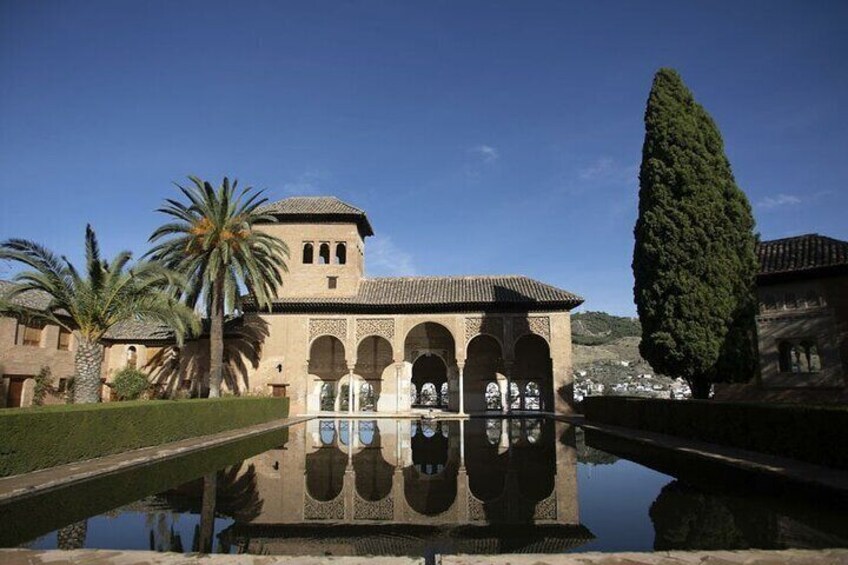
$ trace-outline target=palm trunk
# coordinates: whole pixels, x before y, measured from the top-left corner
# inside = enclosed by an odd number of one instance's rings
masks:
[[[80,336],[75,355],[75,371],[73,400],[76,404],[101,402],[101,376],[103,356],[103,348],[99,343],[90,341]]]
[[[211,317],[210,321],[211,325],[210,330],[210,383],[209,398],[219,397],[221,393],[221,386],[223,375],[223,353],[224,345],[223,332],[224,310],[224,277],[220,274],[213,284],[213,295]]]
[[[203,489],[198,540],[198,552],[203,553],[211,553],[213,542],[217,487],[217,472],[213,472],[203,477]]]

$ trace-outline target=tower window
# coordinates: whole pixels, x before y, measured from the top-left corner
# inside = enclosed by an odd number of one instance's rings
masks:
[[[330,264],[330,247],[328,243],[321,243],[319,250],[319,264]]]
[[[337,281],[338,277],[332,276],[331,277],[327,277],[328,283],[328,289],[336,289],[337,287]]]
[[[345,243],[341,242],[336,244],[335,261],[336,264],[343,265],[346,263],[346,247]]]
[[[306,242],[303,247],[303,264],[309,264],[313,263],[314,257],[314,248],[312,243]]]

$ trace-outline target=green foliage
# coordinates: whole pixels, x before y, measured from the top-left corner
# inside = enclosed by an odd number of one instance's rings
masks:
[[[48,392],[52,392],[52,388],[51,384],[53,379],[51,370],[49,366],[43,366],[35,377],[34,379],[33,404],[35,406],[39,406],[43,405],[44,400]]]
[[[848,445],[848,410],[843,407],[762,404],[758,403],[730,403],[699,400],[672,400],[625,397],[589,397],[583,400],[584,415],[588,421],[644,430],[694,439],[792,458],[848,470],[848,452],[837,447]]]
[[[634,295],[642,327],[641,354],[660,373],[686,379],[696,396],[706,398],[711,383],[725,380],[748,381],[756,369],[754,277],[756,272],[754,223],[749,202],[735,182],[717,126],[703,108],[697,104],[677,73],[670,69],[661,69],[655,76],[645,115],[646,130],[640,174],[639,215],[635,228],[633,267],[635,280]]]
[[[151,387],[146,374],[136,368],[126,367],[116,373],[112,382],[112,387],[118,399],[123,401],[130,400],[137,400]]]
[[[612,342],[623,337],[636,337],[641,336],[641,326],[638,319],[616,316],[603,312],[588,311],[571,314],[572,343],[583,345],[600,345]]]
[[[0,410],[0,476],[6,476],[125,451],[244,427],[287,417],[289,404],[287,398],[234,398],[216,399],[136,401],[93,404],[57,405],[29,408]]]
[[[241,306],[241,282],[247,288],[252,300],[268,310],[282,283],[281,273],[287,270],[285,259],[290,255],[286,244],[274,236],[253,228],[256,224],[275,221],[273,217],[262,212],[262,205],[267,201],[249,187],[236,193],[238,181],[232,183],[225,177],[217,190],[208,182],[192,176],[189,188],[177,185],[188,203],[168,199],[166,205],[158,210],[168,216],[171,221],[155,230],[149,240],[157,243],[146,255],[186,277],[185,300],[192,307],[201,300],[210,319],[210,396],[219,396],[223,367],[223,324],[225,313]]]
[[[113,474],[103,475],[60,489],[55,489],[29,497],[24,500],[0,506],[0,514],[4,519],[4,527],[0,529],[0,547],[15,547],[71,523],[94,516],[131,502],[172,489],[209,472],[238,463],[255,455],[283,445],[288,441],[288,429],[284,428],[187,454],[176,458],[168,459],[149,465],[138,466]]]
[[[174,329],[179,341],[187,334],[200,332],[200,323],[192,309],[177,301],[171,291],[183,283],[181,278],[160,264],[142,261],[129,268],[131,253],[125,251],[118,254],[111,262],[101,259],[98,241],[92,227],[87,225],[85,237],[85,269],[79,270],[64,256],[58,256],[39,244],[24,239],[10,239],[0,244],[0,260],[13,260],[30,268],[15,275],[15,288],[0,300],[0,309],[27,316],[76,332],[78,339],[75,355],[75,402],[90,403],[99,401],[102,350],[100,342],[107,332],[117,324],[130,320],[146,319],[165,323]],[[15,302],[15,296],[32,291],[45,295],[50,299],[44,309],[27,308]]]

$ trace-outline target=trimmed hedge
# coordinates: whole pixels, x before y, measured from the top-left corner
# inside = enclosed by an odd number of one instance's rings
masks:
[[[587,421],[626,427],[684,437],[797,459],[837,468],[848,469],[848,450],[843,449],[848,443],[848,409],[841,407],[718,402],[709,400],[670,400],[627,397],[587,397],[582,404]]]
[[[57,405],[29,408],[0,410],[0,476],[7,476],[53,466],[204,435],[212,434],[271,421],[288,416],[289,398],[253,397],[227,397],[215,399],[136,401],[81,405]]]

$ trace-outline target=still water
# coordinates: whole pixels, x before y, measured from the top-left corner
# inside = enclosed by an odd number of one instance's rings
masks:
[[[639,464],[611,453],[629,450],[585,435],[573,426],[547,419],[473,419],[464,421],[378,420],[313,420],[291,428],[121,475],[104,478],[4,509],[0,545],[39,548],[88,548],[296,555],[411,555],[432,558],[435,554],[472,553],[607,551],[648,551],[656,549],[716,549],[848,546],[848,518],[838,502],[811,499],[789,491],[762,490],[748,482],[733,483],[712,471],[684,470],[676,478],[669,464],[638,456]]]

